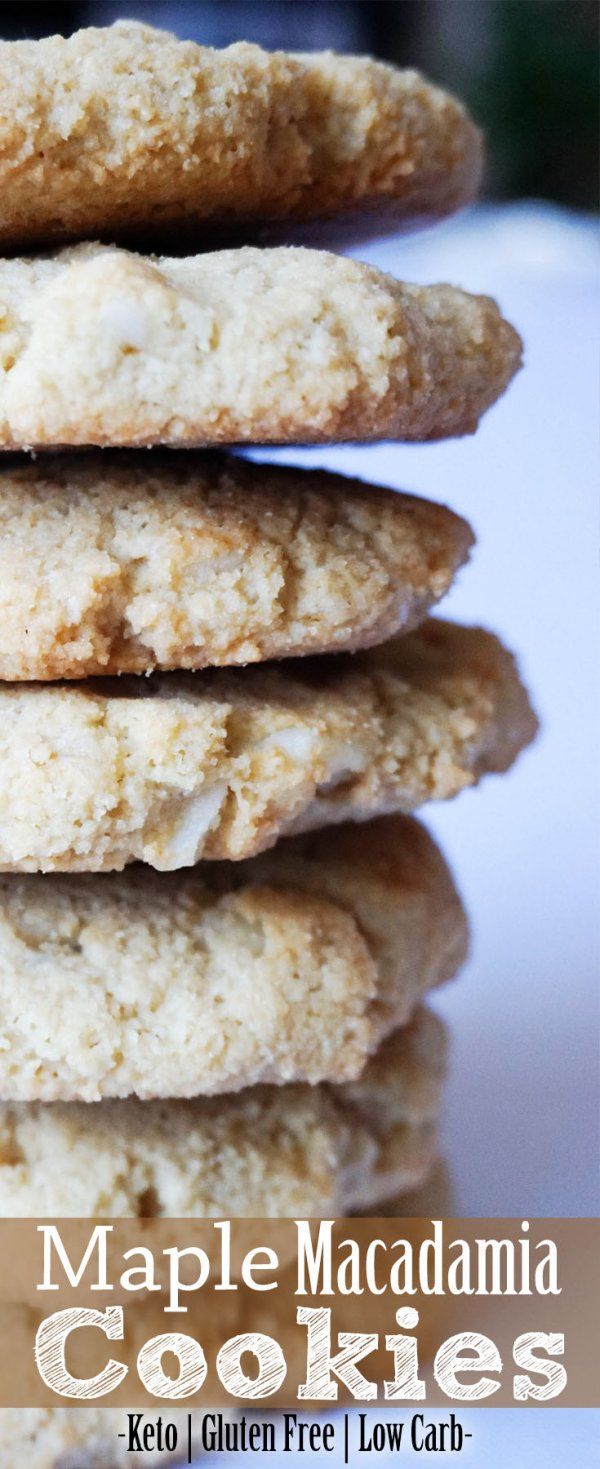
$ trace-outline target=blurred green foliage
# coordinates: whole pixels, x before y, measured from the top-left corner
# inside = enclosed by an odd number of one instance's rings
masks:
[[[599,115],[598,0],[234,0],[151,0],[145,5],[136,0],[50,0],[46,3],[0,3],[0,35],[10,37],[44,35],[58,29],[65,34],[82,25],[107,23],[129,12],[201,41],[224,44],[244,36],[271,47],[312,48],[329,44],[340,49],[365,51],[405,66],[418,66],[463,98],[486,132],[488,163],[485,192],[494,197],[540,196],[576,207],[594,208],[598,201],[598,129]]]
[[[540,196],[577,207],[592,209],[598,205],[598,155],[599,97],[598,6],[595,0],[408,0],[408,4],[386,6],[390,28],[396,31],[396,48],[388,33],[387,50],[401,52],[405,62],[408,42],[413,58],[441,82],[461,95],[486,133],[488,160],[486,192],[497,197]],[[403,34],[402,11],[413,35]]]
[[[497,43],[493,50],[489,73],[474,77],[469,92],[474,113],[481,119],[489,137],[491,177],[496,192],[511,195],[544,195],[575,206],[594,207],[598,199],[598,81],[597,6],[550,0],[495,0]]]

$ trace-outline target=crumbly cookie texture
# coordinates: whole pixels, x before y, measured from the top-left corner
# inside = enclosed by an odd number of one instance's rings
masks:
[[[100,1101],[103,1097],[182,1098],[233,1091],[260,1083],[352,1081],[385,1035],[407,1022],[425,992],[452,976],[465,956],[467,936],[465,915],[445,862],[423,827],[408,818],[385,818],[360,830],[353,826],[292,840],[245,864],[205,864],[190,873],[159,877],[148,868],[132,868],[125,875],[10,877],[0,879],[0,1097],[9,1101]]]
[[[59,36],[0,44],[0,190],[3,200],[0,243],[12,249],[56,240],[163,232],[175,229],[255,224],[265,220],[311,219],[363,208],[377,209],[383,222],[445,216],[474,197],[481,176],[482,139],[460,103],[414,71],[397,69],[370,59],[325,53],[290,55],[242,43],[217,51],[128,20],[108,29],[85,29],[66,39]]]
[[[169,453],[123,453],[9,462],[0,467],[0,680],[44,680],[257,662],[271,658],[369,646],[419,622],[447,589],[473,543],[467,523],[439,505],[323,472],[256,464],[224,456]]]
[[[63,685],[0,685],[0,869],[8,872],[118,870],[137,858],[162,871],[190,866],[202,858],[241,860],[273,845],[281,835],[400,810],[408,812],[428,800],[451,797],[489,771],[504,771],[535,732],[536,722],[511,657],[491,634],[431,619],[418,630],[365,653],[252,667]]]
[[[147,1102],[131,1100],[90,1104],[0,1104],[0,1214],[4,1217],[296,1217],[337,1216],[381,1201],[422,1183],[432,1160],[444,1065],[444,1030],[437,1018],[422,1008],[408,1027],[387,1038],[358,1081],[346,1086],[263,1086],[214,1100]]]
[[[178,259],[151,258],[100,245],[85,245],[48,258],[0,261],[0,447],[200,445],[441,438],[473,432],[482,414],[504,390],[520,363],[521,341],[490,298],[470,295],[449,285],[409,286],[367,265],[323,251],[293,248],[259,250],[252,247]]]
[[[119,1436],[126,1426],[126,1410],[106,1408],[86,1408],[0,1409],[0,1469],[62,1469],[149,1469],[172,1462],[174,1457],[163,1451],[127,1452],[127,1440]],[[187,1443],[187,1411],[169,1405],[168,1420],[177,1426],[179,1444]],[[206,1415],[198,1408],[192,1411],[192,1431],[193,1443],[199,1453],[202,1421]]]

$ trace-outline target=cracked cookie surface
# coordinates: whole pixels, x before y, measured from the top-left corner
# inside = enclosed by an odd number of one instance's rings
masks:
[[[481,137],[460,102],[412,70],[400,70],[372,59],[324,53],[292,55],[241,42],[218,51],[127,20],[108,28],[88,28],[72,35],[0,44],[0,189],[3,201],[0,245],[16,248],[57,240],[193,230],[197,239],[215,229],[243,228],[246,233],[267,220],[288,222],[376,209],[381,226],[447,215],[474,197],[482,169]]]
[[[473,542],[467,523],[439,505],[323,472],[255,464],[231,457],[170,453],[76,455],[0,464],[0,680],[45,680],[256,662],[275,657],[363,648],[419,622],[446,590]]]
[[[192,872],[160,877],[147,868],[133,868],[123,875],[2,877],[0,885],[0,1096],[8,1100],[99,1100],[103,1097],[186,1097],[231,1091],[265,1082],[354,1080],[384,1036],[407,1021],[425,992],[451,977],[466,955],[466,918],[445,862],[425,829],[409,818],[385,818],[362,829],[352,826],[294,839],[247,863],[203,864]]]
[[[74,1217],[323,1217],[373,1205],[422,1183],[432,1161],[444,1066],[444,1027],[436,1017],[421,1007],[408,1026],[385,1039],[356,1082],[345,1085],[258,1087],[214,1099],[82,1103],[0,1104],[0,1212],[3,1218]]]
[[[154,258],[100,245],[84,245],[49,257],[0,261],[0,448],[195,446],[234,444],[439,439],[473,432],[486,409],[501,395],[521,363],[521,340],[489,297],[471,295],[449,285],[406,285],[374,268],[329,252],[299,248],[259,249],[250,247],[185,258]]]
[[[65,684],[0,684],[0,869],[6,871],[104,871],[139,859],[163,871],[190,866],[202,858],[244,859],[272,846],[282,835],[395,811],[411,811],[429,800],[450,798],[488,772],[506,770],[535,733],[536,721],[512,659],[493,635],[431,618],[416,631],[365,652],[320,659],[300,659],[251,667]]]

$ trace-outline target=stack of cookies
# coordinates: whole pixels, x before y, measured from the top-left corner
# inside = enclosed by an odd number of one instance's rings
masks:
[[[512,659],[492,635],[427,617],[470,553],[470,528],[446,508],[329,474],[261,465],[214,452],[224,446],[428,439],[470,433],[520,365],[520,340],[492,301],[446,286],[412,287],[352,260],[310,248],[249,244],[205,254],[207,242],[289,237],[314,217],[405,225],[447,213],[473,196],[480,174],[481,140],[459,103],[415,75],[353,57],[272,55],[242,44],[218,53],[129,22],[108,29],[0,46],[1,156],[0,295],[0,506],[0,1212],[5,1215],[319,1215],[371,1209],[423,1181],[433,1158],[444,1061],[443,1027],[420,1003],[430,989],[453,976],[466,952],[466,919],[444,859],[411,812],[509,766],[536,726]],[[47,1469],[74,1443],[92,1460],[86,1416],[32,1420],[28,1462]]]

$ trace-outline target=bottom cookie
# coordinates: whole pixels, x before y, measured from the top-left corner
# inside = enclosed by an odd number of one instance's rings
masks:
[[[445,1050],[444,1027],[437,1017],[422,1007],[409,1026],[388,1037],[356,1083],[259,1087],[217,1098],[141,1103],[133,1099],[92,1104],[3,1104],[0,1108],[0,1217],[245,1217],[330,1216],[365,1209],[421,1184],[433,1162]]]
[[[119,1437],[126,1421],[126,1413],[120,1409],[56,1408],[50,1409],[0,1409],[0,1469],[140,1469],[182,1460],[178,1452],[176,1457],[161,1450],[146,1452],[129,1452],[125,1439]],[[175,1424],[179,1438],[187,1443],[187,1411],[169,1408],[169,1422]],[[199,1409],[192,1413],[192,1439],[194,1452],[200,1452],[202,1423],[206,1415]],[[223,1414],[223,1418],[231,1418],[233,1414]]]
[[[421,1007],[408,1027],[389,1036],[357,1082],[340,1085],[258,1087],[221,1098],[178,1102],[109,1101],[96,1104],[4,1104],[0,1110],[0,1213],[3,1217],[164,1215],[233,1216],[339,1215],[351,1211],[366,1213],[388,1200],[386,1213],[401,1207],[400,1196],[420,1187],[432,1169],[445,1056],[445,1031],[440,1019]],[[57,1408],[50,1409],[0,1410],[0,1469],[145,1469],[179,1460],[166,1452],[129,1452],[122,1434],[126,1415],[119,1409]],[[204,1412],[192,1413],[193,1452],[201,1452]],[[187,1413],[169,1410],[169,1422],[180,1423],[180,1441],[187,1445]]]

